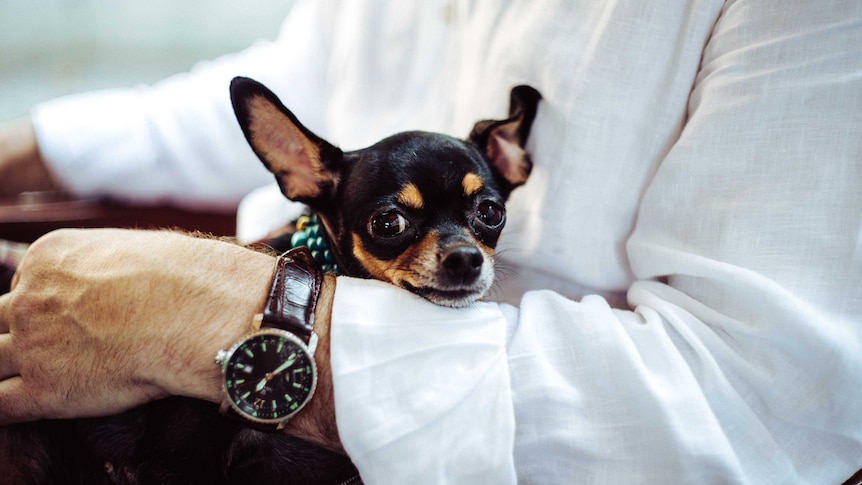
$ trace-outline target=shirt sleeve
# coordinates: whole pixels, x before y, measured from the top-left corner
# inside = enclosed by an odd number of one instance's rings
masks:
[[[500,307],[493,304],[477,304],[468,309],[455,310],[434,305],[408,292],[380,282],[340,277],[332,317],[332,367],[338,428],[345,449],[359,469],[364,482],[370,484],[410,483],[415,484],[516,484],[513,451],[515,425],[506,355],[506,319]]]
[[[544,484],[587,483],[839,483],[857,468],[854,403],[860,389],[858,339],[848,314],[833,320],[754,274],[739,270],[725,285],[752,296],[718,310],[670,285],[647,281],[635,284],[628,295],[634,311],[615,310],[600,296],[573,301],[549,291],[528,292],[518,307],[487,302],[456,310],[435,306],[407,292],[376,281],[339,278],[332,318],[332,363],[337,421],[342,441],[366,483],[457,484],[540,483]],[[744,318],[732,313],[759,301],[761,309]],[[769,322],[779,322],[787,331],[773,332]]]
[[[61,98],[37,106],[32,116],[41,152],[52,170],[69,190],[78,195],[109,196],[135,202],[169,201],[188,206],[234,205],[244,194],[273,180],[246,143],[235,119],[230,103],[228,88],[231,78],[239,75],[256,78],[274,90],[310,127],[320,125],[325,69],[319,59],[326,58],[329,26],[317,10],[324,8],[316,2],[302,2],[293,8],[276,41],[260,41],[243,52],[200,63],[187,73],[178,74],[153,85],[93,92]]]
[[[340,279],[333,310],[332,349],[338,423],[344,443],[368,483],[628,483],[651,484],[682,483],[786,484],[841,483],[859,469],[862,450],[862,333],[860,224],[862,212],[859,127],[862,97],[856,52],[862,30],[846,28],[861,13],[855,4],[836,2],[828,10],[808,2],[759,2],[755,13],[745,1],[727,4],[705,49],[688,108],[686,125],[645,192],[626,251],[638,280],[627,290],[628,310],[612,308],[605,299],[589,296],[576,301],[549,291],[527,291],[517,307],[484,303],[460,310],[439,309],[411,295],[378,283]]]
[[[615,310],[600,296],[573,301],[547,290],[526,293],[519,307],[484,302],[464,309],[441,308],[389,284],[340,277],[332,317],[332,363],[337,420],[342,442],[367,484],[407,483],[430,484],[572,483],[577,477],[587,483],[696,483],[715,480],[730,483],[763,483],[757,472],[782,470],[781,483],[794,483],[793,467],[764,427],[759,416],[722,375],[724,344],[695,330],[705,324],[682,308],[697,308],[658,284],[639,288],[630,297],[639,304],[636,311]],[[775,467],[775,460],[784,460],[785,466]]]

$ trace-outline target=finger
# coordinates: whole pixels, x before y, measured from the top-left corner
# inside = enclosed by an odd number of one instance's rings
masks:
[[[0,381],[0,426],[19,422],[32,421],[38,417],[35,413],[38,408],[34,403],[32,398],[28,396],[28,390],[26,385],[21,377],[17,376]]]
[[[18,372],[13,353],[12,342],[12,336],[9,334],[0,334],[0,380],[2,380],[17,375]]]
[[[11,280],[9,284],[9,292],[10,292],[15,289],[19,281],[20,277],[20,272],[16,271],[16,272],[12,274]]]
[[[11,297],[9,293],[4,295],[0,295],[0,334],[8,334],[10,329],[10,324],[9,320],[11,319],[10,311],[11,313]]]

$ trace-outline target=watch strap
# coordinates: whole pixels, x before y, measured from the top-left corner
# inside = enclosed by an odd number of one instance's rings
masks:
[[[321,288],[323,276],[307,247],[299,247],[289,251],[278,258],[270,290],[263,311],[262,326],[278,328],[292,332],[308,344],[313,330],[315,310]]]
[[[271,285],[262,314],[258,315],[262,327],[275,328],[291,332],[313,349],[314,345],[313,333],[314,315],[322,283],[323,275],[316,265],[308,248],[300,247],[289,251],[278,258]],[[231,407],[227,396],[220,405],[220,411],[228,416],[244,422],[246,426],[262,431],[273,432],[282,429],[287,420],[274,423],[262,423],[251,420]],[[226,365],[224,361],[227,357],[227,352],[221,351],[215,360],[221,365]]]

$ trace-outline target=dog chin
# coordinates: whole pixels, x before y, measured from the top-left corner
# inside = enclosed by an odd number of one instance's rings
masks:
[[[484,295],[488,288],[484,287],[463,289],[444,289],[427,286],[423,287],[415,287],[406,282],[402,285],[408,290],[424,298],[437,305],[455,308],[465,307],[480,299]]]

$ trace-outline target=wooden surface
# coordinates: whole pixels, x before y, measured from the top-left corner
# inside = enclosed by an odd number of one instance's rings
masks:
[[[31,242],[46,233],[59,228],[83,228],[106,227],[151,229],[170,228],[210,233],[219,236],[231,236],[235,234],[236,210],[193,211],[165,205],[151,206],[136,206],[100,199],[79,199],[56,193],[27,193],[12,199],[0,199],[0,239],[22,242]]]

